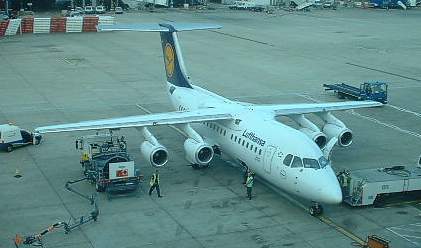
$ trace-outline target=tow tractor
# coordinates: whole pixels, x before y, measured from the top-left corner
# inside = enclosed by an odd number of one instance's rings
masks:
[[[41,142],[42,136],[39,134],[30,132],[26,130],[22,129],[17,126],[9,124],[0,125],[0,150],[4,150],[10,152],[15,148],[22,146],[31,145],[29,144],[37,145]]]
[[[346,97],[354,98],[358,100],[371,100],[380,102],[386,105],[388,101],[387,98],[387,93],[388,85],[384,82],[374,81],[372,82],[365,82],[361,84],[359,88],[345,83],[327,84],[323,84],[323,87],[325,87],[325,91],[329,91],[331,90],[338,94],[338,97],[342,99]]]
[[[114,135],[111,133],[105,133],[85,136],[81,137],[76,140],[76,149],[81,150],[81,165],[84,170],[84,174],[88,181],[95,185],[97,192],[103,192],[112,193],[136,191],[138,188],[142,179],[138,169],[135,165],[133,160],[128,153],[127,146],[124,136],[119,137]]]

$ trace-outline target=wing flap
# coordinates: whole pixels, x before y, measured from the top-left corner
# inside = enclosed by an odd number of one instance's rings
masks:
[[[201,110],[179,112],[181,111],[133,116],[118,118],[94,120],[75,123],[64,124],[39,127],[35,129],[35,132],[42,133],[51,133],[77,131],[95,130],[108,129],[116,129],[134,127],[136,127],[166,125],[181,124],[199,122],[232,119],[232,115],[228,112],[223,112],[213,109],[199,109]]]
[[[345,102],[320,103],[287,104],[265,105],[258,105],[252,106],[257,110],[268,111],[272,111],[276,116],[283,115],[287,115],[304,114],[320,112],[334,111],[354,109],[358,108],[362,108],[382,106],[383,104],[378,102],[372,101],[349,101]]]

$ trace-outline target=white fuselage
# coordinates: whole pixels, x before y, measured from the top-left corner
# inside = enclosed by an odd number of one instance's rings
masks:
[[[230,109],[233,113],[237,113],[236,119],[228,121],[219,121],[190,124],[210,145],[216,145],[220,148],[222,157],[227,157],[237,163],[248,167],[260,177],[283,190],[315,202],[333,204],[342,202],[342,193],[334,172],[329,164],[321,168],[311,168],[287,166],[283,161],[288,154],[299,157],[318,160],[324,155],[316,144],[303,133],[279,122],[274,119],[272,114],[254,110],[252,105],[232,101],[196,86],[192,89],[168,84],[168,91],[172,104],[176,110],[193,110],[203,108],[221,108]]]

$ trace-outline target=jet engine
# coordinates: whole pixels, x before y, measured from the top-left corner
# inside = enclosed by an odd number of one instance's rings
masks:
[[[338,145],[344,147],[351,145],[353,136],[352,131],[346,127],[344,123],[338,119],[328,112],[324,112],[326,113],[320,113],[319,116],[325,123],[322,130],[328,137],[330,140],[333,136],[338,138]]]
[[[323,132],[319,131],[314,131],[308,128],[302,128],[298,130],[302,132],[305,134],[311,139],[318,145],[320,149],[323,149],[326,145],[327,141],[327,137],[326,136]]]
[[[186,157],[187,161],[193,164],[197,164],[201,166],[207,165],[212,159],[214,155],[214,152],[211,146],[210,146],[204,142],[198,142],[191,138],[189,138],[185,140],[184,144],[184,148],[186,155]]]
[[[168,153],[167,149],[163,146],[159,144],[155,145],[148,141],[143,141],[140,146],[141,152],[145,159],[148,160],[150,164],[154,167],[161,167],[165,165],[167,163],[168,159]]]
[[[143,136],[145,137],[145,141],[142,142],[140,147],[141,151],[141,153],[146,160],[148,160],[152,167],[161,167],[165,165],[168,161],[168,152],[166,148],[160,144],[157,140],[149,131],[145,126],[142,130]]]
[[[327,140],[327,139],[326,135],[322,132],[320,130],[316,125],[302,115],[298,115],[294,116],[290,116],[290,118],[296,122],[300,127],[299,131],[300,131],[305,134],[311,139],[318,145],[320,149],[322,149],[326,146]]]

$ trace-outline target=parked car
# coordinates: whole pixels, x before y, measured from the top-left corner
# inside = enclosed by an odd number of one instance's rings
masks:
[[[323,4],[323,8],[330,8],[334,9],[336,7],[333,1],[325,1]]]
[[[91,6],[85,6],[84,13],[87,14],[94,14],[95,11],[93,7]]]
[[[116,7],[115,10],[115,14],[123,14],[123,9],[120,7]]]
[[[98,6],[95,8],[95,12],[98,14],[104,14],[105,12],[105,7],[103,6]]]
[[[2,124],[4,125],[0,125],[0,150],[5,150],[3,151],[11,152],[14,148],[18,147],[32,144],[37,145],[41,142],[42,136],[39,134],[30,132],[26,130],[20,128],[14,125],[6,124]]]
[[[79,16],[83,15],[83,12],[79,11],[71,10],[73,11],[68,11],[66,14],[67,17],[72,17]]]

